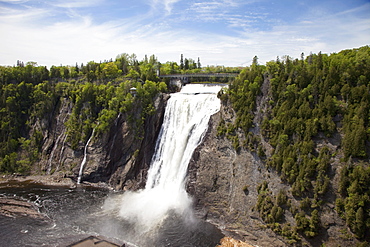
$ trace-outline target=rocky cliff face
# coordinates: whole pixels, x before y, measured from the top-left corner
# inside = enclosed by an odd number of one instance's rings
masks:
[[[222,118],[226,123],[235,121],[235,113],[229,103],[223,102],[220,112],[211,117],[209,128],[203,142],[196,150],[189,165],[189,170],[187,190],[194,198],[197,210],[201,217],[217,225],[228,235],[258,246],[289,246],[293,243],[271,230],[262,219],[256,207],[258,199],[258,186],[265,180],[274,197],[282,190],[286,191],[288,199],[293,207],[300,207],[300,200],[292,195],[289,184],[281,180],[280,176],[276,171],[266,168],[265,161],[260,158],[254,150],[242,148],[237,152],[233,147],[232,142],[224,136],[218,136],[217,128]],[[333,179],[332,185],[326,195],[326,202],[320,215],[321,226],[319,235],[313,238],[303,238],[298,245],[319,246],[324,243],[328,246],[349,245],[355,245],[354,240],[350,240],[344,236],[343,231],[346,227],[344,222],[335,211],[335,203],[339,172],[338,165],[338,159],[334,159],[331,165],[331,171]],[[265,91],[257,100],[257,110],[254,120],[254,126],[250,131],[260,139],[268,159],[271,155],[272,148],[260,133],[259,126],[263,117],[263,113],[268,104],[266,96],[268,92]],[[318,147],[324,144],[334,152],[339,148],[340,136],[329,138],[320,135],[314,141]],[[285,223],[295,226],[294,215],[286,208],[283,218]],[[242,138],[242,133],[236,133]]]
[[[87,161],[85,165],[83,174],[82,181],[95,182],[104,182],[117,189],[135,189],[145,186],[146,174],[155,147],[155,143],[162,124],[166,103],[169,96],[165,94],[159,94],[155,100],[155,113],[146,118],[143,126],[136,126],[130,119],[129,115],[135,118],[140,117],[141,109],[135,109],[131,112],[123,114],[119,114],[109,131],[98,138],[93,137],[87,148]],[[54,113],[54,117],[50,117],[49,121],[37,122],[32,131],[41,130],[44,137],[41,158],[37,166],[32,172],[37,174],[41,173],[49,175],[77,178],[82,160],[84,156],[84,150],[85,144],[81,143],[76,150],[72,150],[68,141],[66,128],[65,124],[72,110],[72,106],[68,99],[63,99],[59,104],[58,110]]]
[[[217,127],[222,117],[226,122],[233,121],[234,113],[232,109],[227,105],[223,105],[220,112],[216,114],[211,118],[209,128],[202,144],[197,148],[189,165],[189,169],[188,192],[194,196],[197,210],[201,213],[204,218],[217,225],[222,229],[229,234],[253,244],[257,244],[261,246],[284,246],[285,244],[273,231],[265,228],[257,212],[253,210],[257,200],[257,185],[262,181],[268,179],[271,187],[277,189],[283,186],[280,180],[277,176],[266,170],[258,156],[246,150],[241,150],[238,154],[234,149],[231,142],[227,138],[217,136]]]

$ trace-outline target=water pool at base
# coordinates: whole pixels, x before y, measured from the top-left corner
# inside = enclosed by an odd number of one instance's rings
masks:
[[[154,228],[147,232],[141,232],[130,222],[124,220],[112,211],[103,210],[103,206],[109,198],[119,197],[122,193],[114,192],[103,189],[82,186],[74,189],[63,187],[53,187],[32,183],[15,183],[0,185],[0,196],[34,203],[42,215],[46,216],[42,219],[35,219],[24,216],[10,217],[0,216],[0,246],[67,246],[89,236],[102,236],[115,243],[128,246],[215,246],[223,236],[219,230],[210,224],[190,216],[182,216],[169,212],[165,219]]]

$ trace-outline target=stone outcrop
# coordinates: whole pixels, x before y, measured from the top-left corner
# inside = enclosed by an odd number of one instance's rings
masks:
[[[254,247],[251,245],[238,240],[233,239],[229,237],[223,237],[225,238],[221,239],[220,243],[221,244],[216,247]]]

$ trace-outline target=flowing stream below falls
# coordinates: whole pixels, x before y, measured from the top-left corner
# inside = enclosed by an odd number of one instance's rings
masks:
[[[210,116],[218,111],[220,107],[220,102],[216,95],[222,86],[192,85],[187,85],[178,93],[172,94],[167,104],[163,124],[159,135],[149,171],[146,186],[143,190],[132,192],[116,192],[84,186],[79,186],[74,189],[62,187],[52,187],[39,184],[27,183],[17,183],[0,186],[0,197],[14,198],[35,203],[39,211],[45,215],[45,219],[34,219],[23,217],[10,217],[0,216],[0,231],[3,235],[0,239],[0,246],[65,246],[90,235],[103,236],[116,243],[131,246],[215,246],[223,236],[221,232],[212,225],[196,218],[193,210],[191,197],[185,191],[187,168],[193,152],[202,140],[207,129]]]

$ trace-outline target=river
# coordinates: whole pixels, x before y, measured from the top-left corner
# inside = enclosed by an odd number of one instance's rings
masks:
[[[119,244],[126,243],[127,246],[215,246],[222,237],[221,233],[212,225],[197,219],[191,222],[187,222],[174,214],[169,216],[165,222],[158,228],[141,236],[141,239],[135,239],[130,235],[133,229],[132,225],[123,219],[113,214],[108,214],[102,209],[107,199],[111,200],[122,195],[122,192],[117,192],[86,186],[81,186],[74,188],[51,186],[27,182],[14,182],[10,183],[0,184],[0,196],[34,203],[41,214],[46,217],[42,219],[35,219],[28,217],[12,217],[0,216],[0,246],[66,246],[89,236],[103,236],[110,241]]]

